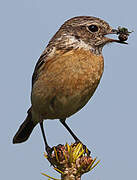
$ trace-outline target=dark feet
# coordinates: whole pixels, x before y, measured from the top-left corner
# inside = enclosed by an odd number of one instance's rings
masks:
[[[52,148],[48,146],[47,145],[45,149],[46,151],[49,158],[50,158],[54,149],[52,146]]]
[[[78,140],[75,142],[76,144],[81,143],[83,146],[83,148],[85,152],[89,157],[91,153],[91,151],[85,146],[87,145],[85,145],[79,140]]]
[[[60,119],[60,121],[63,125],[69,132],[72,136],[76,142],[76,144],[81,143],[83,145],[83,149],[84,149],[86,154],[89,155],[90,155],[91,152],[87,149],[87,148],[78,138],[73,132],[70,128],[66,123],[65,120],[67,119]]]
[[[54,147],[50,148],[52,147],[46,146],[45,149],[47,153],[47,158],[51,165],[54,166],[54,164],[52,162],[52,153],[54,149]]]

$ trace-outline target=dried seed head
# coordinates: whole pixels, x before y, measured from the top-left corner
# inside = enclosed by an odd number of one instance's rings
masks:
[[[55,170],[61,174],[63,180],[67,176],[75,177],[74,178],[71,179],[77,179],[76,177],[81,177],[82,175],[83,174],[93,169],[99,162],[98,160],[95,164],[96,158],[94,159],[92,159],[91,155],[90,157],[88,151],[85,150],[85,146],[83,149],[83,145],[80,143],[73,143],[75,144],[67,145],[69,144],[63,145],[61,145],[61,144],[55,147],[54,146],[54,150],[49,158],[48,154],[47,156],[46,154],[45,156],[53,166]],[[49,176],[43,173],[42,173],[43,175],[47,176]]]

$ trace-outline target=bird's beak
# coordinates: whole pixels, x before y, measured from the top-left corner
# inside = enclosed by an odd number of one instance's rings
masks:
[[[105,33],[105,37],[107,38],[107,41],[108,43],[115,42],[123,44],[129,44],[127,42],[119,40],[120,39],[112,39],[107,37],[106,36],[107,35],[112,34],[120,35],[119,34],[119,30],[115,29],[111,29],[110,32],[109,32],[106,34]]]

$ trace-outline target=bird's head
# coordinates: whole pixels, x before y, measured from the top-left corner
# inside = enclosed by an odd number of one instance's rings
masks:
[[[114,42],[120,43],[127,44],[124,40],[112,39],[106,36],[109,34],[120,34],[119,30],[113,29],[108,23],[103,20],[102,20],[99,18],[87,16],[78,16],[80,17],[75,17],[70,19],[64,23],[55,35],[51,40],[50,42],[53,46],[54,45],[59,48],[84,48],[93,50],[93,52],[98,53],[100,54],[102,50],[103,46],[109,43]]]

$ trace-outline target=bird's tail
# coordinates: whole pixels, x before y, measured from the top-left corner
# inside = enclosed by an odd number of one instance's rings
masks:
[[[13,144],[20,143],[21,143],[27,140],[29,137],[36,124],[33,123],[32,118],[31,107],[28,111],[28,114],[25,120],[19,128],[13,139]]]

